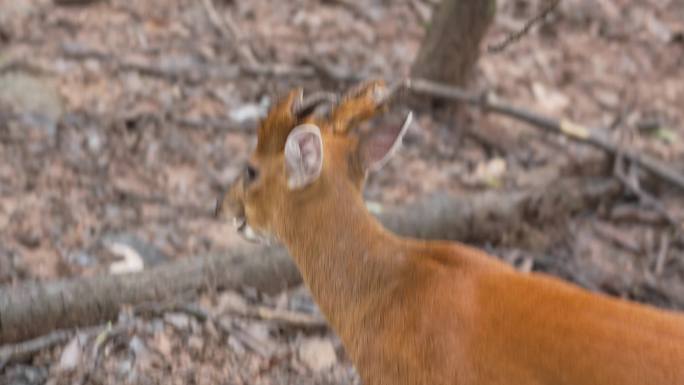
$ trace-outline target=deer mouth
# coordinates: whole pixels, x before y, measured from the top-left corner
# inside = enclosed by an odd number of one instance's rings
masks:
[[[246,240],[253,243],[263,243],[268,244],[270,243],[268,238],[260,234],[256,231],[249,225],[245,216],[243,215],[233,216],[233,225],[236,229],[239,234]],[[219,218],[223,215],[225,211],[232,211],[230,210],[225,210],[223,206],[224,199],[217,199],[214,211],[214,217]],[[239,210],[244,212],[244,209]]]
[[[267,244],[269,243],[267,238],[263,236],[253,229],[247,222],[246,217],[235,217],[233,220],[233,224],[239,234],[246,240],[252,243]]]

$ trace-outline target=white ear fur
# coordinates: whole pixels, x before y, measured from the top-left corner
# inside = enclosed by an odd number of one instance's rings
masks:
[[[304,187],[313,182],[318,178],[322,170],[323,158],[323,151],[322,140],[320,130],[316,125],[310,124],[303,124],[294,128],[288,136],[286,141],[284,153],[287,170],[288,188],[293,189],[298,189]]]
[[[363,157],[366,169],[373,171],[377,171],[385,165],[400,145],[403,137],[407,131],[413,119],[412,112],[409,112],[402,125],[398,130],[395,128],[382,128],[372,132],[362,145],[365,147]]]

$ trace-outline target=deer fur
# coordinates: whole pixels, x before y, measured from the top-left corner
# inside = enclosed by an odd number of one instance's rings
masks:
[[[359,133],[355,126],[382,110],[377,101],[385,88],[381,82],[370,82],[346,96],[328,117],[296,118],[292,110],[303,94],[295,90],[275,106],[259,127],[257,149],[248,161],[250,170],[233,184],[223,199],[222,216],[236,217],[241,230],[260,238],[274,238],[283,243],[295,261],[314,298],[342,342],[365,385],[506,385],[591,385],[684,384],[684,315],[593,293],[541,273],[521,273],[480,250],[456,242],[426,241],[399,237],[384,228],[366,209],[361,193],[367,172],[388,152],[387,135],[400,142],[401,130],[373,127],[369,133]],[[289,137],[300,125],[314,125],[318,131],[298,133],[312,144],[320,134],[321,154],[301,146],[309,160],[321,162],[318,174],[287,161],[298,156],[284,153]],[[287,184],[293,172],[305,173],[306,184]]]

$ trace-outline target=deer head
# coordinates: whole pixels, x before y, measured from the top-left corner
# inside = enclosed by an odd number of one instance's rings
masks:
[[[387,92],[383,82],[373,81],[364,84],[344,95],[325,117],[314,114],[315,107],[322,102],[332,101],[328,94],[316,94],[304,100],[302,89],[294,90],[274,106],[258,128],[258,142],[255,150],[247,162],[242,173],[233,183],[217,206],[217,215],[224,217],[232,216],[239,231],[246,237],[253,240],[279,238],[285,224],[284,218],[290,214],[293,204],[302,209],[316,201],[327,199],[339,189],[348,190],[360,197],[368,171],[376,170],[383,165],[400,142],[411,121],[410,113],[401,127],[381,126],[362,134],[355,128],[362,122],[374,116],[384,108]]]

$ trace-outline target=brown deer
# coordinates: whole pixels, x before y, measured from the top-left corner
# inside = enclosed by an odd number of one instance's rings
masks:
[[[367,211],[361,194],[367,173],[383,164],[400,141],[406,127],[379,126],[364,134],[354,130],[358,124],[380,112],[386,90],[381,82],[370,82],[341,100],[325,118],[312,113],[314,109],[302,105],[302,91],[294,91],[276,105],[258,128],[258,143],[243,172],[223,198],[221,215],[234,217],[240,231],[250,238],[274,238],[285,244],[319,306],[340,338],[365,385],[491,385],[495,384],[596,385],[684,385],[684,315],[589,292],[540,273],[521,273],[480,250],[455,242],[431,241],[403,238],[388,231]]]

